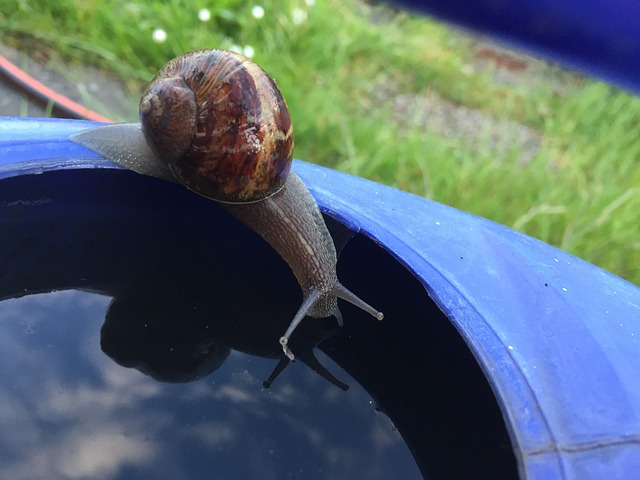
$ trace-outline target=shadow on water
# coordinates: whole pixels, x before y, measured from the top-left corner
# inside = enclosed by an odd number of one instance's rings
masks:
[[[2,361],[4,375],[20,376],[23,389],[0,391],[1,396],[34,409],[12,428],[33,428],[34,434],[0,454],[0,473],[17,473],[23,452],[35,446],[46,450],[46,437],[85,438],[81,407],[62,422],[41,403],[52,398],[51,376],[58,375],[56,393],[76,402],[81,382],[100,399],[109,394],[125,399],[145,385],[150,389],[126,405],[91,403],[93,414],[103,422],[90,427],[143,446],[140,456],[121,456],[119,461],[93,458],[92,468],[107,478],[134,478],[171,471],[175,478],[198,478],[215,469],[232,472],[226,478],[517,478],[515,460],[500,411],[490,387],[465,343],[412,274],[372,241],[358,234],[346,244],[339,261],[339,276],[346,285],[385,313],[385,321],[377,322],[350,305],[342,304],[345,326],[340,330],[333,319],[306,319],[291,339],[292,351],[311,368],[287,367],[266,391],[261,385],[282,358],[278,340],[300,303],[300,289],[285,263],[255,235],[216,206],[177,187],[122,171],[76,171],[15,178],[0,181],[0,300],[0,324],[5,343],[12,342],[12,354]],[[70,293],[49,293],[64,290],[99,293],[90,319],[80,325],[76,319],[83,313],[68,313]],[[120,365],[144,372],[146,378],[118,367],[102,354],[87,353],[99,332],[102,351]],[[21,348],[39,350],[43,364],[38,370],[19,353]],[[44,319],[26,335],[21,320],[25,315]],[[39,466],[66,476],[65,470],[51,465],[60,454]],[[33,386],[15,369],[33,369]],[[61,297],[59,306],[41,307]],[[67,369],[53,369],[57,361]]]

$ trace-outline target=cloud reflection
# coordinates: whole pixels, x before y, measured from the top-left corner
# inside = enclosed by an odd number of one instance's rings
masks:
[[[261,386],[265,373],[273,367],[273,362],[232,351],[225,363],[211,376],[185,384],[160,383],[134,369],[121,367],[99,350],[99,332],[111,298],[83,292],[63,291],[0,302],[0,376],[6,380],[0,383],[0,479],[167,478],[209,478],[217,472],[231,472],[227,478],[321,478],[342,479],[365,478],[421,478],[413,459],[388,418],[373,409],[371,398],[355,381],[349,391],[344,393],[299,362],[292,364],[274,389],[265,390]],[[339,371],[339,367],[319,351],[320,361]]]
[[[0,478],[15,479],[56,478],[111,478],[126,465],[148,465],[157,454],[158,445],[148,438],[149,429],[161,425],[157,416],[144,420],[135,415],[138,402],[156,395],[161,388],[136,372],[126,370],[106,362],[96,362],[97,358],[79,358],[73,372],[66,372],[63,365],[50,361],[63,356],[50,355],[51,351],[64,347],[64,331],[47,338],[52,320],[59,317],[60,312],[73,316],[71,325],[61,322],[56,326],[63,329],[72,328],[84,333],[82,349],[92,343],[86,352],[98,352],[96,326],[100,325],[109,299],[101,296],[67,291],[3,301],[0,305],[0,351],[4,352],[0,368],[3,377],[12,381],[0,384],[0,445]]]

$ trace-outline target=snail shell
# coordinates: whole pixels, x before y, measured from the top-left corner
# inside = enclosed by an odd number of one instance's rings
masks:
[[[291,168],[293,144],[292,126],[285,101],[272,78],[257,65],[241,55],[232,52],[219,50],[207,50],[188,53],[171,61],[158,73],[144,93],[140,102],[140,117],[145,138],[158,157],[165,162],[179,181],[192,190],[214,200],[231,203],[249,203],[267,198],[282,188]]]

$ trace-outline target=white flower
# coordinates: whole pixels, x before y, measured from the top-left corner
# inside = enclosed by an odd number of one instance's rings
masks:
[[[203,8],[198,11],[198,17],[200,21],[205,22],[209,21],[211,17],[211,13],[209,9],[205,8]]]
[[[243,48],[242,54],[248,58],[253,58],[255,53],[253,46],[247,45]]]
[[[315,0],[305,0],[306,5],[310,7],[313,7],[315,4]]]
[[[303,23],[307,20],[307,14],[306,10],[299,8],[294,8],[292,11],[292,20],[295,25],[299,25]]]
[[[257,5],[252,8],[251,13],[254,18],[259,19],[263,18],[263,17],[265,13],[264,8],[261,6]]]
[[[155,29],[152,33],[152,39],[157,43],[163,43],[167,38],[167,34],[163,29],[157,28],[159,29]]]

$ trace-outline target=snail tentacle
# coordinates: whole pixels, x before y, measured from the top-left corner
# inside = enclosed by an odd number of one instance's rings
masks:
[[[279,341],[283,349],[284,354],[291,360],[295,360],[295,356],[291,351],[288,346],[290,336],[313,307],[320,299],[324,292],[315,290],[304,298],[302,303],[298,311],[291,322],[289,326]]]
[[[310,313],[323,296],[330,295],[344,300],[358,307],[373,316],[378,320],[383,320],[384,316],[383,313],[378,311],[354,294],[339,282],[331,288],[325,291],[313,290],[305,297],[300,307],[283,336],[279,340],[285,354],[290,360],[294,360],[295,356],[288,347],[288,341],[293,332],[307,315],[311,316]],[[338,306],[336,304],[332,313],[340,327],[344,326],[343,318]]]
[[[332,289],[331,293],[337,297],[342,299],[350,303],[373,316],[380,321],[384,319],[384,314],[365,302],[353,293],[340,283],[339,283]],[[340,324],[340,318],[339,321]]]

